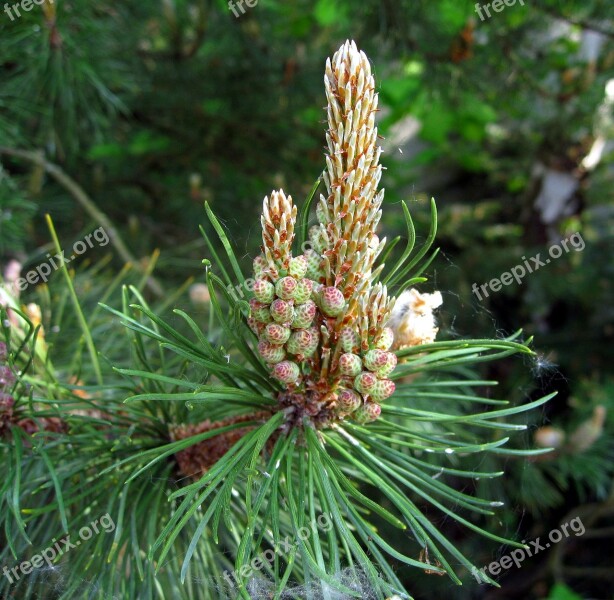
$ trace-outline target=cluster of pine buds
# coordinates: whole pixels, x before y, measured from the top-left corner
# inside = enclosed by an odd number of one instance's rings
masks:
[[[380,219],[384,190],[377,191],[382,170],[375,121],[378,100],[367,56],[348,40],[327,63],[324,80],[326,90],[328,119],[326,169],[323,178],[327,193],[320,196],[316,211],[318,222],[309,229],[309,249],[297,256],[292,255],[297,208],[281,189],[264,199],[262,218],[262,254],[254,260],[255,280],[249,325],[259,338],[258,352],[270,366],[272,375],[285,386],[284,399],[324,422],[349,417],[359,422],[375,420],[381,412],[380,404],[394,393],[395,385],[389,378],[397,363],[396,355],[389,351],[394,341],[393,331],[385,326],[395,301],[388,297],[386,287],[376,281],[383,266],[375,268],[375,261],[386,243],[375,234]]]
[[[291,252],[296,214],[296,209],[290,197],[279,191],[264,199],[262,223],[263,227],[264,254],[254,260],[255,281],[253,287],[254,298],[250,301],[251,309],[250,326],[259,337],[258,349],[264,360],[272,366],[272,375],[288,386],[298,386],[302,379],[300,364],[314,356],[319,345],[320,335],[316,322],[318,307],[315,301],[319,296],[320,283],[309,277],[314,267],[304,255],[292,257]],[[341,311],[345,303],[341,295],[341,306],[336,309]]]

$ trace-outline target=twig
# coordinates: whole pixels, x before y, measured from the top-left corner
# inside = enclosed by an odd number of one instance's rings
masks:
[[[142,272],[146,270],[128,249],[115,227],[105,214],[99,209],[80,185],[63,171],[59,166],[48,161],[41,152],[37,152],[0,146],[0,154],[20,158],[41,167],[63,187],[65,188],[92,218],[103,226],[108,235],[110,240],[123,260],[134,265],[136,269]],[[164,290],[156,279],[150,276],[147,282],[148,287],[158,296],[163,296]]]

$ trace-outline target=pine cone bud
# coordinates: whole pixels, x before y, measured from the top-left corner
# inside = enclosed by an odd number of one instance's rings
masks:
[[[307,278],[303,278],[298,281],[297,287],[294,295],[294,299],[297,304],[301,304],[304,303],[311,298],[313,287],[313,281]]]
[[[272,318],[270,312],[270,308],[268,305],[261,303],[254,299],[251,299],[249,303],[251,310],[251,316],[259,322],[262,323],[267,323],[271,322]]]
[[[360,338],[358,333],[353,329],[349,327],[343,327],[340,333],[340,340],[341,346],[345,353],[349,353],[358,352],[360,345]]]
[[[284,300],[292,300],[294,297],[298,282],[294,277],[290,276],[286,276],[278,280],[275,285],[275,292],[278,297]]]
[[[313,336],[311,332],[305,329],[300,329],[292,332],[286,346],[288,352],[295,355],[305,355],[313,346]]]
[[[304,255],[300,255],[291,259],[289,265],[289,274],[297,279],[301,279],[305,277],[307,270],[308,266],[308,262]]]
[[[364,371],[357,376],[354,381],[354,386],[357,391],[363,394],[371,394],[376,385],[378,381],[377,376],[373,373],[366,371]]]
[[[381,412],[381,408],[378,404],[371,402],[367,402],[356,410],[352,417],[359,423],[365,423],[374,421],[380,416]]]
[[[397,356],[393,353],[384,351],[382,350],[374,349],[367,352],[364,357],[365,366],[371,371],[376,372],[381,377],[386,377],[393,371],[397,364]]]
[[[388,351],[392,345],[394,340],[394,334],[392,329],[388,327],[384,327],[379,335],[375,339],[374,344],[376,348],[381,350]]]
[[[338,393],[337,404],[339,411],[348,414],[357,410],[362,404],[362,398],[356,391],[349,389],[343,389]]]
[[[257,301],[266,304],[270,304],[274,300],[275,296],[275,287],[272,283],[267,280],[263,279],[257,279],[254,283],[253,288],[253,292],[255,297]]]
[[[391,352],[385,352],[386,358],[386,362],[384,366],[377,370],[377,375],[381,378],[385,378],[389,376],[393,372],[397,365],[398,360],[396,355]]]
[[[320,267],[321,259],[320,255],[316,253],[313,249],[309,249],[305,251],[304,255],[307,260],[307,266],[306,277],[317,282],[319,281],[322,274]]]
[[[266,327],[264,332],[264,336],[270,343],[278,345],[282,345],[286,343],[290,337],[291,331],[290,329],[281,325],[277,323],[269,323]]]
[[[285,358],[285,351],[283,346],[272,344],[264,340],[259,342],[258,346],[258,350],[263,359],[268,363],[273,364],[277,363],[281,361]]]
[[[310,340],[304,352],[304,356],[310,356],[317,350],[320,339],[320,333],[316,327],[311,327],[305,330],[310,334]]]
[[[270,309],[270,313],[274,320],[279,323],[290,323],[294,316],[294,310],[292,304],[284,300],[280,299],[275,299],[271,305]]]
[[[388,379],[379,379],[370,394],[371,399],[377,402],[381,402],[385,400],[391,396],[394,392],[396,387],[394,382]]]
[[[325,287],[320,293],[320,305],[323,312],[330,317],[337,317],[342,313],[345,307],[345,299],[342,292],[338,289],[334,287]]]
[[[254,259],[253,264],[253,270],[256,276],[259,278],[266,276],[268,269],[268,264],[265,257],[260,255]]]
[[[366,368],[373,372],[376,372],[387,364],[387,357],[385,352],[381,350],[373,349],[375,350],[369,350],[364,356],[364,361]]]
[[[305,329],[311,326],[317,310],[315,304],[312,300],[308,300],[302,304],[295,306],[295,310],[294,317],[291,324],[292,328],[299,329]]]
[[[362,362],[359,356],[355,354],[349,353],[345,353],[340,356],[339,361],[339,369],[342,374],[349,376],[354,377],[360,374],[362,370]]]
[[[297,382],[300,377],[300,369],[298,365],[291,361],[285,360],[274,365],[272,372],[273,376],[284,383],[289,384],[293,384]]]
[[[260,336],[264,330],[265,324],[257,320],[252,316],[247,318],[247,323],[250,328],[256,335]],[[270,314],[267,309],[267,314],[269,314],[270,319]]]

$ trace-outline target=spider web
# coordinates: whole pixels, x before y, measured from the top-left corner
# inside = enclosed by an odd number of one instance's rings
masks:
[[[352,600],[357,596],[345,593],[324,582],[317,581],[298,586],[290,586],[284,589],[279,597],[282,600]],[[379,597],[366,575],[361,571],[351,568],[347,568],[335,574],[335,580],[341,585],[358,594],[361,600],[375,600]],[[277,591],[275,583],[262,577],[252,577],[247,583],[246,588],[252,600],[272,600],[275,596]],[[235,589],[229,589],[229,586],[217,586],[219,600],[234,600],[240,597]],[[399,600],[409,598],[406,594],[396,596]]]
[[[3,592],[7,595],[1,597],[10,600],[24,599],[25,587],[30,586],[27,595],[28,600],[47,600],[65,598],[64,594],[69,584],[73,589],[70,598],[78,598],[82,600],[120,600],[120,596],[105,594],[98,582],[78,578],[71,568],[70,561],[66,560],[62,563],[55,564],[50,567],[46,565],[35,570],[27,576],[22,575],[17,585],[13,585]],[[76,579],[80,579],[78,585],[73,587]]]

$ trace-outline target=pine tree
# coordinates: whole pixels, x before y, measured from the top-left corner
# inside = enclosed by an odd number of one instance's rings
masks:
[[[9,303],[2,313],[0,424],[3,460],[0,564],[7,566],[0,588],[8,597],[265,598],[409,597],[410,592],[396,574],[395,564],[448,576],[457,583],[469,571],[494,584],[437,525],[434,511],[480,535],[517,547],[524,546],[474,524],[474,515],[491,515],[499,500],[480,498],[448,484],[447,478],[474,480],[502,476],[502,471],[475,471],[477,460],[484,455],[528,456],[545,451],[507,448],[507,434],[527,427],[520,420],[525,412],[544,404],[551,396],[515,406],[480,391],[495,383],[479,379],[477,364],[531,351],[519,338],[437,341],[434,313],[442,295],[416,291],[437,252],[428,252],[435,238],[437,219],[433,201],[431,229],[423,246],[415,249],[416,232],[406,204],[407,245],[395,264],[385,266],[386,242],[376,235],[384,192],[378,189],[382,169],[374,117],[378,99],[367,56],[347,41],[326,65],[325,84],[328,104],[327,167],[300,210],[281,189],[264,198],[262,217],[262,253],[254,261],[254,278],[245,277],[225,230],[208,205],[205,212],[219,243],[202,229],[212,260],[205,260],[206,324],[181,309],[164,318],[165,306],[150,307],[141,291],[146,280],[122,286],[120,307],[106,301],[128,276],[121,272],[107,290],[88,290],[62,265],[66,301],[72,304],[71,318],[82,334],[69,380],[52,366],[50,349],[36,307],[21,311],[15,290],[8,289]],[[311,209],[321,182],[325,183],[311,224]],[[390,531],[403,531],[402,544],[394,544]],[[86,373],[98,384],[84,385],[79,375]],[[126,344],[134,364],[126,364]],[[60,245],[49,219],[56,249]],[[91,300],[104,296],[98,308]]]

